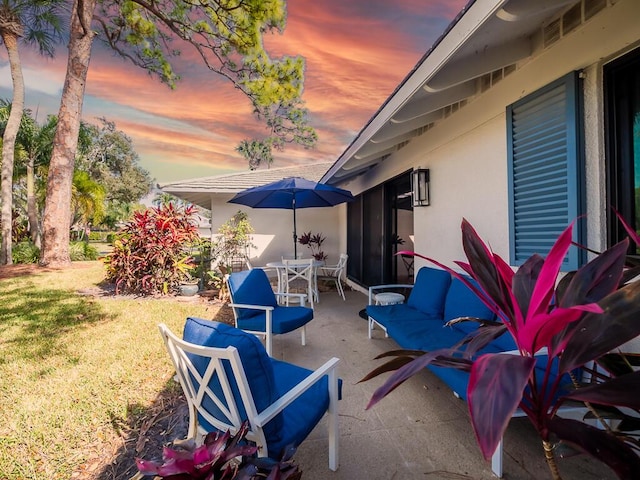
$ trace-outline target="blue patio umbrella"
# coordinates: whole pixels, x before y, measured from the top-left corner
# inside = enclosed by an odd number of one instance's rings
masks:
[[[247,189],[235,195],[229,202],[248,206],[255,208],[293,209],[293,228],[294,256],[297,257],[296,209],[315,207],[328,207],[351,201],[355,198],[349,191],[321,183],[315,182],[299,177],[288,177],[268,184]]]

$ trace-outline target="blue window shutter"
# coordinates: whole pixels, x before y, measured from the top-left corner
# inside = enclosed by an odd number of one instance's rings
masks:
[[[512,265],[521,265],[534,253],[546,256],[559,235],[572,221],[576,221],[573,240],[582,245],[584,222],[579,218],[584,212],[582,117],[580,82],[577,72],[573,72],[507,107],[508,165],[509,190],[510,260]],[[562,265],[565,271],[576,269],[584,262],[583,250],[572,245]]]

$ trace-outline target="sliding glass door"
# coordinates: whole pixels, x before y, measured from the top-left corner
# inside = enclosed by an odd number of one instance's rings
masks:
[[[347,248],[349,259],[347,274],[349,278],[364,286],[403,282],[412,282],[412,260],[394,255],[400,250],[413,250],[413,215],[410,190],[410,171],[358,195],[355,201],[348,205]]]

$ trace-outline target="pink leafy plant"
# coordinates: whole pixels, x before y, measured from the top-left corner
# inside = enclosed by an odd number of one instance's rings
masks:
[[[463,246],[468,261],[455,263],[477,282],[478,287],[465,276],[435,260],[412,252],[402,251],[397,254],[418,256],[446,270],[466,284],[497,315],[498,323],[473,319],[482,325],[458,344],[450,348],[428,352],[397,350],[379,357],[395,357],[362,379],[367,380],[384,372],[394,372],[372,397],[367,408],[374,405],[411,376],[430,364],[469,371],[467,392],[468,406],[475,435],[484,457],[489,459],[495,451],[514,412],[519,408],[526,414],[542,439],[546,457],[554,480],[561,477],[552,452],[552,442],[557,439],[594,456],[605,463],[622,479],[633,479],[640,469],[640,443],[631,435],[614,432],[607,425],[603,430],[580,421],[560,418],[556,414],[564,402],[571,400],[586,402],[593,413],[600,418],[599,408],[611,411],[637,425],[620,407],[626,407],[640,414],[640,373],[630,368],[615,369],[607,368],[609,353],[640,334],[640,282],[623,284],[628,238],[596,257],[577,271],[566,275],[559,281],[562,262],[571,244],[572,224],[559,236],[546,258],[534,255],[515,271],[500,256],[493,253],[467,221],[462,221]],[[593,374],[594,384],[587,387],[574,381],[572,391],[565,393],[562,380],[594,362],[601,362],[608,375]],[[477,353],[501,334],[511,335],[517,347],[517,355]],[[549,357],[542,378],[535,366],[540,354]]]

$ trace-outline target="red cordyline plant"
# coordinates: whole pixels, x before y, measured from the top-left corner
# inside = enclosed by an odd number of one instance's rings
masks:
[[[319,261],[323,261],[327,259],[327,255],[321,250],[320,251],[321,246],[326,238],[320,233],[314,234],[313,235],[311,231],[303,233],[304,234],[299,237],[298,242],[302,245],[304,245],[310,248],[312,253],[312,257]]]
[[[570,401],[584,402],[596,419],[603,420],[613,415],[634,430],[639,430],[637,415],[640,411],[640,372],[633,371],[626,355],[618,355],[615,362],[611,353],[640,334],[640,281],[625,284],[624,266],[628,243],[626,239],[599,255],[581,268],[557,282],[562,262],[571,244],[572,224],[561,234],[546,258],[534,255],[515,271],[499,256],[491,252],[468,222],[462,221],[463,246],[468,262],[455,263],[476,281],[480,288],[452,269],[432,259],[407,251],[398,253],[419,256],[448,271],[467,285],[497,316],[500,322],[489,322],[477,319],[481,326],[458,344],[446,349],[429,352],[398,350],[379,356],[395,358],[372,372],[363,381],[385,372],[395,371],[372,397],[367,408],[371,407],[406,380],[428,365],[456,368],[470,372],[467,391],[468,406],[472,423],[479,446],[486,460],[493,455],[514,412],[519,408],[525,413],[541,437],[546,459],[554,479],[561,479],[553,452],[556,441],[564,442],[603,461],[622,479],[636,478],[640,469],[640,444],[634,436],[613,430],[606,421],[599,428],[577,420],[560,418],[556,414],[563,403]],[[592,370],[592,385],[579,385],[573,376],[575,389],[568,392],[561,387],[561,378],[595,361],[606,369],[606,376],[601,369]],[[519,354],[477,354],[491,341],[506,331],[514,338]],[[535,370],[535,354],[549,355],[543,379]],[[632,410],[627,416],[622,406]]]
[[[105,259],[107,270],[107,280],[115,283],[116,292],[135,293],[150,295],[171,293],[176,289],[181,280],[185,280],[194,267],[189,248],[200,238],[194,219],[196,211],[194,206],[177,207],[170,203],[134,213],[132,220],[125,225],[114,242],[114,249]]]
[[[211,432],[206,435],[203,444],[197,447],[193,441],[185,442],[178,446],[163,448],[162,462],[149,461],[136,458],[136,465],[141,475],[152,475],[168,480],[188,480],[192,479],[219,480],[292,480],[300,478],[301,472],[291,459],[295,450],[294,448],[287,449],[281,460],[277,461],[267,458],[258,458],[254,457],[258,450],[256,446],[247,444],[244,440],[248,432],[248,422],[244,421],[235,436],[228,432]]]

